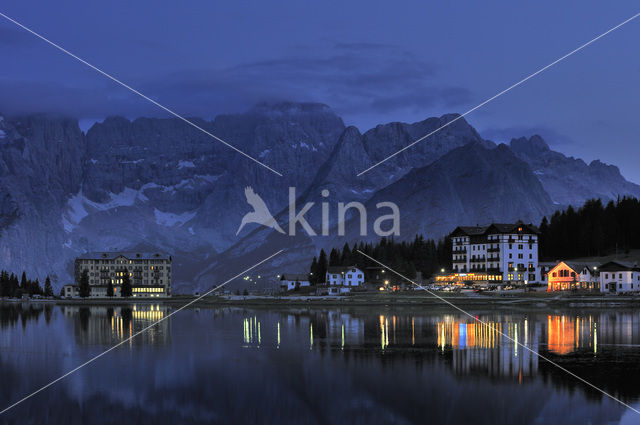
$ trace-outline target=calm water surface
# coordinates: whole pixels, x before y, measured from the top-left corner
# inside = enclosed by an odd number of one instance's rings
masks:
[[[508,340],[492,329],[446,309],[390,308],[381,307],[347,308],[248,309],[227,307],[194,309],[181,312],[1,416],[0,423],[13,424],[361,424],[589,424],[640,423],[640,416],[606,397]],[[0,401],[3,408],[155,321],[172,311],[161,304],[130,307],[90,307],[14,304],[0,306]],[[473,311],[478,317],[523,344],[640,409],[640,311],[566,310]]]

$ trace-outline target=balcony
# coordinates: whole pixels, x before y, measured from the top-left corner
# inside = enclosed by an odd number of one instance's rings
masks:
[[[472,263],[477,262],[475,263],[480,262],[485,262],[486,260],[484,256],[482,257],[471,258],[471,260],[470,260]]]
[[[466,264],[466,259],[455,259],[457,260],[452,260],[452,263],[457,264]]]
[[[487,268],[487,273],[501,273],[500,269],[495,267],[493,268]]]
[[[496,248],[488,248],[487,251],[489,253],[500,252],[500,248],[498,247]]]

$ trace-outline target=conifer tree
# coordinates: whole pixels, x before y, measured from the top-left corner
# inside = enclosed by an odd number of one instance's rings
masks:
[[[89,284],[89,280],[88,271],[85,269],[82,273],[79,284],[79,293],[80,297],[85,298],[89,297],[90,295],[91,289]]]
[[[44,291],[44,295],[47,297],[52,297],[54,293],[53,294],[53,289],[51,283],[50,278],[47,274],[47,276],[45,280]]]
[[[121,295],[123,297],[131,297],[132,295],[132,289],[131,282],[129,274],[129,273],[125,268],[123,279],[122,278]]]

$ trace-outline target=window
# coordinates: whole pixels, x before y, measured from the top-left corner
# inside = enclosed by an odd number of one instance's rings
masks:
[[[622,279],[622,273],[619,273],[619,279]]]
[[[532,259],[532,255],[530,252],[529,257],[529,259]]]
[[[519,253],[518,256],[519,259],[522,259],[523,258],[523,254],[521,253]]]
[[[512,249],[513,245],[514,244],[509,244],[509,249]]]
[[[523,245],[521,244],[519,244],[518,247],[518,249],[521,249],[519,250],[523,249]]]

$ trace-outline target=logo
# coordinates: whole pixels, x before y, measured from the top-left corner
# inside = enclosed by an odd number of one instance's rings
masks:
[[[256,223],[267,227],[272,228],[280,233],[285,234],[284,230],[280,227],[270,212],[266,204],[261,197],[254,192],[252,187],[245,187],[245,196],[248,204],[254,209],[244,216],[236,233],[236,237],[247,223]]]
[[[247,224],[258,224],[275,230],[280,233],[295,236],[298,225],[310,236],[317,236],[318,234],[308,221],[306,215],[314,206],[316,202],[307,202],[298,212],[296,202],[296,187],[289,187],[289,204],[288,209],[289,217],[287,233],[279,224],[269,210],[263,199],[250,187],[246,187],[244,192],[248,204],[252,207],[252,211],[245,214],[236,233],[237,236]],[[332,229],[337,228],[338,236],[345,236],[347,225],[358,225],[359,236],[367,236],[368,228],[368,215],[365,205],[357,201],[345,203],[337,202],[337,226],[331,223],[331,206],[329,202],[321,202],[321,226],[320,235],[329,236]],[[377,211],[388,209],[389,213],[377,217],[373,224],[373,232],[378,236],[400,236],[400,214],[398,206],[392,202],[379,202],[375,205]],[[324,198],[328,198],[330,194],[328,189],[323,189],[320,194]],[[356,213],[359,219],[356,221]]]

